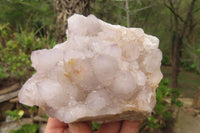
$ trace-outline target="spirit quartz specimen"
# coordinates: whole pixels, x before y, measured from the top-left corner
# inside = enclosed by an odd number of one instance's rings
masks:
[[[88,121],[107,122],[121,120],[140,120],[146,118],[152,111],[156,103],[155,94],[155,90],[163,76],[160,70],[162,55],[161,51],[158,49],[159,41],[156,37],[145,34],[141,28],[126,28],[122,26],[109,24],[98,19],[92,15],[86,17],[76,14],[68,19],[67,41],[57,45],[51,49],[45,49],[34,51],[31,56],[32,66],[35,68],[36,72],[23,86],[19,94],[19,101],[24,104],[31,106],[36,105],[45,108],[46,112],[50,117],[54,117],[67,123],[78,121]]]

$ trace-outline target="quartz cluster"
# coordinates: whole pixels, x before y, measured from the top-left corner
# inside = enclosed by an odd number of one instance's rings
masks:
[[[45,108],[47,114],[67,123],[78,121],[84,121],[89,120],[93,121],[106,122],[120,120],[139,120],[143,119],[149,115],[154,107],[156,102],[155,95],[155,90],[163,76],[160,70],[162,55],[161,51],[158,49],[159,41],[156,37],[145,34],[141,28],[127,28],[122,26],[109,24],[97,18],[93,15],[86,16],[75,14],[68,19],[67,41],[57,45],[51,49],[43,49],[32,52],[31,57],[32,65],[36,71],[36,72],[23,86],[19,94],[19,101],[24,104],[31,106],[36,105]]]

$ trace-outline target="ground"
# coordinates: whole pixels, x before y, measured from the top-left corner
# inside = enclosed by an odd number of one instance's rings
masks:
[[[175,123],[174,130],[173,128],[174,133],[199,133],[200,131],[200,111],[199,109],[195,109],[191,106],[193,106],[193,99],[196,95],[199,88],[200,90],[200,75],[194,72],[186,71],[182,69],[178,77],[178,89],[181,91],[182,95],[181,97],[185,97],[180,100],[184,103],[184,107],[182,107],[179,111],[179,115],[178,113],[177,119]],[[171,83],[171,67],[167,66],[162,66],[162,70],[164,77],[169,79]]]
[[[179,110],[179,111],[176,122],[175,123],[174,129],[174,133],[199,133],[200,131],[200,110],[198,109],[194,109],[192,106],[192,100],[188,100],[191,98],[185,98],[187,99],[182,99],[185,104],[185,106]]]
[[[182,97],[185,97],[194,98],[196,93],[197,92],[199,87],[200,87],[200,75],[194,72],[184,71],[186,70],[181,69],[181,71],[178,77],[178,88],[181,92],[182,93]],[[162,66],[161,70],[162,70],[164,77],[164,78],[168,78],[171,82],[171,74],[172,68],[169,66]]]

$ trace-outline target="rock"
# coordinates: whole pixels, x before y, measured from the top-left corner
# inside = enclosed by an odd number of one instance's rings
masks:
[[[107,122],[121,120],[141,120],[150,115],[156,103],[155,90],[163,76],[160,70],[162,55],[161,51],[158,49],[159,41],[156,37],[145,34],[141,28],[126,28],[122,26],[109,24],[98,19],[92,15],[86,17],[76,14],[68,19],[67,41],[61,44],[56,45],[53,49],[45,49],[32,52],[31,58],[33,66],[37,72],[24,84],[19,94],[19,101],[22,103],[30,106],[37,105],[45,109],[47,114],[51,117],[55,117],[64,122],[69,123],[77,121],[90,121]]]

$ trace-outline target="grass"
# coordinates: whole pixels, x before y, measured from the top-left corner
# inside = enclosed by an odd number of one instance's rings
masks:
[[[181,69],[180,73],[178,77],[178,87],[182,93],[183,97],[185,97],[194,98],[198,89],[200,86],[200,75],[194,72],[184,71],[186,70]],[[171,70],[172,68],[168,66],[162,66],[161,70],[162,70],[164,77],[169,79],[170,83],[172,81],[171,76]]]

